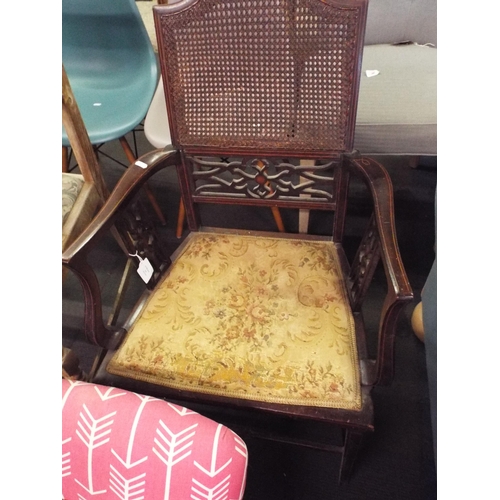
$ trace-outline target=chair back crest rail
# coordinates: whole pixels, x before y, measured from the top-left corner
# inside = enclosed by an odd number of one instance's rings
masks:
[[[154,6],[154,13],[169,121],[173,145],[189,154],[204,154],[219,151],[218,156],[245,154],[260,156],[286,155],[301,158],[330,158],[341,152],[352,150],[366,14],[366,2],[362,0],[277,0],[270,2],[259,0],[241,0],[236,5],[228,0],[184,0],[176,4]]]

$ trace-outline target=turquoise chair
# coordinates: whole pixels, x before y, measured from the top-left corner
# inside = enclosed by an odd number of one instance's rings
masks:
[[[110,141],[119,140],[130,164],[137,159],[124,136],[135,129],[145,118],[158,82],[158,65],[149,36],[134,0],[62,0],[62,59],[91,142],[96,147]],[[63,157],[63,170],[67,169],[69,140],[63,126],[62,133]],[[149,187],[146,192],[161,221],[166,223]]]

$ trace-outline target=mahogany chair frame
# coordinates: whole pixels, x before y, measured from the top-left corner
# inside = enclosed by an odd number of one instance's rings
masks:
[[[183,0],[175,5],[154,7],[154,12],[174,150],[154,150],[144,155],[127,169],[107,201],[90,226],[63,254],[63,263],[75,272],[83,286],[85,305],[84,325],[87,339],[102,348],[94,381],[189,404],[198,404],[221,409],[230,408],[242,416],[254,415],[275,416],[327,423],[343,428],[343,443],[339,446],[316,443],[317,447],[341,452],[340,481],[349,476],[364,433],[373,430],[373,406],[370,394],[374,386],[390,384],[393,376],[395,336],[399,312],[414,297],[397,246],[392,187],[390,177],[382,165],[372,159],[360,156],[352,147],[367,4],[366,0],[303,0],[311,5],[322,4],[327,8],[354,9],[358,16],[354,54],[357,62],[353,66],[349,113],[346,123],[345,150],[327,148],[287,147],[277,143],[268,148],[258,144],[254,147],[218,146],[207,144],[184,144],[180,138],[172,87],[168,77],[170,70],[166,60],[170,54],[162,22],[207,0]],[[177,169],[188,224],[191,231],[198,231],[201,225],[199,203],[233,204],[334,212],[331,240],[337,248],[343,273],[348,285],[349,299],[355,322],[361,384],[361,411],[276,404],[226,398],[172,389],[108,374],[105,367],[114,350],[120,345],[137,312],[121,328],[106,326],[102,319],[102,305],[98,279],[87,262],[87,256],[113,224],[120,224],[130,236],[126,244],[130,254],[136,254],[149,259],[155,271],[138,306],[138,312],[171,263],[169,256],[164,255],[160,239],[142,211],[134,209],[134,199],[147,180],[163,169]],[[208,157],[242,157],[254,165],[259,162],[276,162],[276,157],[299,160],[304,158],[331,163],[333,171],[332,197],[325,201],[298,195],[294,197],[232,198],[226,193],[206,194],[196,189],[195,161]],[[373,212],[354,258],[350,264],[342,246],[346,216],[350,175],[357,175],[365,182],[372,199]],[[377,355],[370,358],[366,344],[362,306],[376,269],[381,260],[387,282],[387,292],[381,311],[378,333]],[[271,175],[260,184],[275,180]],[[301,238],[313,238],[313,235],[296,235]],[[299,443],[311,445],[299,439]]]
[[[77,161],[79,170],[84,180],[82,189],[63,227],[63,251],[80,235],[93,218],[109,196],[109,190],[104,179],[94,148],[91,143],[65,69],[63,64],[62,69],[62,122],[67,132],[69,140]],[[132,268],[131,258],[129,258],[125,267],[122,278],[108,322],[111,326],[116,323],[122,307],[126,289],[130,280]],[[111,229],[113,236],[120,247],[125,250],[123,236],[114,225]],[[63,279],[66,272],[63,268]]]

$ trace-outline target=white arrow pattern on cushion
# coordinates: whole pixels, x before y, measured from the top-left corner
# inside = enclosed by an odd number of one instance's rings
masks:
[[[148,402],[161,400],[147,396],[134,394],[142,401],[136,413],[132,426],[127,447],[126,456],[124,460],[114,449],[110,449],[112,453],[127,470],[131,469],[144,462],[148,459],[148,455],[132,462],[132,451],[138,425],[144,408]],[[110,477],[110,489],[116,493],[121,500],[130,500],[140,492],[136,491],[130,491],[138,487],[135,483],[141,478],[145,478],[146,473],[127,478],[118,472],[118,470],[111,464]],[[134,500],[140,500],[145,497],[142,497]],[[144,488],[140,493],[145,492]],[[145,484],[144,480],[141,484]]]
[[[231,431],[233,435],[235,442],[235,450],[245,458],[245,476],[241,482],[241,487],[239,496],[239,500],[243,498],[244,491],[246,483],[246,474],[248,459],[248,453],[247,448],[245,443],[238,435]]]
[[[62,408],[64,409],[65,404],[69,396],[69,395],[76,386],[83,385],[89,385],[85,382],[81,381],[73,381],[68,379],[70,386],[66,391],[63,397],[62,402]]]
[[[231,475],[229,475],[215,486],[213,488],[209,488],[200,482],[193,478],[193,482],[195,486],[192,486],[193,495],[191,495],[191,499],[196,500],[227,500],[230,482]],[[200,487],[203,491],[199,490]]]
[[[210,488],[193,478],[193,483],[199,488],[203,488],[204,492],[201,491],[194,486],[192,486],[192,491],[202,496],[200,497],[192,496],[193,500],[201,500],[201,497],[208,500],[226,500],[229,489],[229,481],[231,476],[229,475],[214,487]],[[217,458],[219,439],[221,431],[223,427],[222,424],[218,424],[215,434],[213,443],[211,460],[209,469],[204,468],[203,466],[196,461],[194,461],[194,465],[200,470],[211,478],[213,478],[219,474],[233,461],[231,457],[225,464],[218,468],[217,467]]]
[[[246,445],[243,440],[233,433],[236,444],[235,446],[235,450],[244,457],[247,458],[247,450]]]
[[[136,497],[145,492],[145,488],[137,489],[146,484],[145,477],[146,473],[140,474],[132,478],[127,479],[119,473],[117,469],[111,465],[110,478],[110,490],[116,494],[120,500],[144,500],[145,496]]]
[[[92,466],[93,450],[105,444],[109,441],[109,435],[111,429],[103,430],[113,424],[114,420],[109,420],[116,414],[116,410],[98,419],[94,418],[84,403],[83,408],[86,414],[80,413],[80,420],[76,423],[80,429],[76,429],[76,434],[87,447],[88,451],[87,459],[88,487],[75,479],[75,481],[89,493],[93,495],[105,493],[107,490],[94,491],[93,487]]]
[[[135,394],[141,399],[141,403],[138,409],[132,425],[132,426],[127,447],[127,453],[125,459],[121,458],[118,454],[114,449],[111,450],[112,454],[120,461],[125,468],[129,469],[145,461],[148,457],[146,456],[139,459],[134,462],[132,460],[132,454],[133,446],[137,429],[142,412],[147,403],[153,401],[159,401],[158,399],[147,396],[142,396]]]
[[[192,415],[196,414],[196,413],[186,408],[182,408],[177,406],[170,403],[167,403],[172,409],[182,417],[188,415]]]
[[[190,438],[194,437],[195,433],[194,429],[199,425],[196,423],[176,434],[172,432],[161,419],[159,424],[163,430],[167,433],[169,437],[162,433],[159,427],[155,430],[161,441],[155,437],[154,442],[158,448],[153,446],[153,451],[166,466],[166,470],[165,491],[164,500],[169,500],[170,496],[170,488],[172,473],[172,468],[191,454],[192,450],[188,450],[193,444],[192,440],[186,443]]]
[[[62,454],[62,477],[65,477],[71,475],[71,456],[70,458],[71,453],[70,451]],[[64,445],[70,442],[72,438],[70,437],[62,441],[62,445],[64,448]]]
[[[108,388],[105,392],[106,393],[102,394],[98,387],[94,385],[94,388],[102,401],[106,401],[120,396],[126,395],[126,393],[124,392],[116,394],[111,395],[111,394],[114,389],[113,387]]]
[[[65,477],[71,475],[71,470],[70,472],[71,465],[70,460],[71,462],[70,452],[66,452],[68,453],[63,453],[62,458],[62,477]],[[87,385],[87,383],[82,381],[73,381],[68,379],[69,385],[62,399],[62,408],[63,410],[70,394],[74,388],[74,387],[82,385]],[[70,438],[63,439],[62,444],[63,446],[71,441],[72,437],[68,437]]]
[[[194,461],[194,465],[199,469],[210,477],[213,478],[228,466],[232,461],[232,457],[222,466],[218,470],[216,467],[218,444],[220,433],[222,429],[222,424],[218,424],[216,432],[214,438],[214,442],[212,450],[212,456],[209,470],[206,469],[200,464],[196,461]]]

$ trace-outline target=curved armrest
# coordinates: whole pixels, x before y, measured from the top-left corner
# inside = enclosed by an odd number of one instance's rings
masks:
[[[128,168],[103,206],[96,216],[78,238],[63,252],[62,263],[73,271],[78,278],[83,289],[84,299],[84,329],[87,340],[105,349],[114,349],[123,338],[124,330],[107,326],[103,323],[101,291],[97,277],[87,261],[87,254],[105,232],[113,226],[116,217],[121,209],[126,207],[144,183],[154,174],[164,168],[176,165],[180,160],[180,154],[176,151],[155,150],[143,156]]]
[[[397,242],[394,215],[394,205],[392,184],[389,175],[383,166],[371,158],[362,157],[354,159],[349,159],[351,166],[360,173],[371,192],[374,204],[374,214],[381,245],[382,257],[386,271],[396,297],[413,297],[413,293],[407,278],[400,254]]]
[[[140,157],[135,163],[130,165],[120,179],[104,205],[89,225],[75,241],[63,252],[62,259],[63,264],[69,265],[76,255],[82,253],[87,254],[102,234],[112,226],[117,213],[123,206],[127,205],[149,178],[164,168],[174,166],[180,162],[180,155],[178,151],[157,149]],[[138,166],[138,164],[146,165],[144,167]]]
[[[348,159],[351,168],[359,173],[370,190],[373,199],[374,211],[372,222],[378,239],[377,248],[383,263],[388,285],[388,292],[383,305],[379,329],[378,350],[377,358],[368,377],[369,384],[388,384],[393,378],[393,355],[395,330],[398,316],[403,306],[413,299],[413,293],[403,265],[397,242],[394,215],[394,205],[392,184],[389,176],[384,167],[371,158],[361,157]]]

